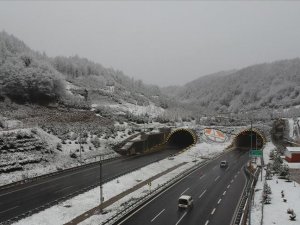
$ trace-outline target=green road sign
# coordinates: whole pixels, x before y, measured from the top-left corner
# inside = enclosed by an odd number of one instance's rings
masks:
[[[257,149],[254,149],[250,150],[250,156],[257,157],[261,157],[263,154],[262,150]]]

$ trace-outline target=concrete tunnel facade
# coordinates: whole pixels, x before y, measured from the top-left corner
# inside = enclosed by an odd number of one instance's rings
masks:
[[[252,149],[263,149],[264,146],[266,142],[266,139],[263,133],[259,130],[255,128],[249,128],[244,130],[243,130],[236,134],[233,140],[232,146],[241,149],[250,150],[250,149],[252,145]]]
[[[166,140],[166,144],[168,144],[168,145],[180,148],[186,148],[193,145],[197,143],[197,136],[194,130],[190,129],[182,128],[181,129],[177,129],[172,131],[168,136]]]

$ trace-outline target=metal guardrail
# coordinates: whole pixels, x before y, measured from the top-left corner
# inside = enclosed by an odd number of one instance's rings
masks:
[[[88,167],[99,164],[99,160],[95,162],[87,163],[82,165],[76,166],[62,170],[59,170],[51,173],[45,174],[38,176],[22,180],[14,182],[1,186],[0,187],[0,191],[17,186],[19,185],[28,183],[45,178],[53,176],[67,172],[76,170]],[[116,156],[116,157],[108,158],[101,161],[103,162],[110,161],[120,157]]]
[[[256,184],[260,170],[258,167],[253,175],[245,166],[244,169],[244,170],[247,177],[248,178],[247,183],[241,198],[238,206],[238,210],[233,221],[232,225],[246,225],[247,220],[248,216],[248,210],[250,206],[251,199],[253,195],[253,189]]]
[[[3,222],[0,222],[0,225],[9,225],[24,218],[32,215],[46,209],[50,207],[58,204],[71,198],[95,188],[100,185],[100,180],[99,182],[71,193],[67,195],[48,203],[29,211],[10,219]],[[136,167],[131,170],[127,171],[125,171],[102,181],[102,185],[108,182],[118,178],[125,175],[136,171],[147,165],[160,161],[161,159],[153,161],[152,161],[144,165]],[[98,164],[99,164],[99,161],[85,165],[77,167],[75,168],[83,167],[87,167],[87,165]],[[55,175],[54,173],[52,176]],[[48,176],[43,176],[46,177]]]
[[[148,201],[172,185],[179,181],[186,176],[205,164],[209,161],[214,159],[225,153],[222,153],[222,154],[215,156],[211,159],[200,162],[188,169],[177,175],[163,184],[160,185],[148,193],[144,195],[132,203],[119,209],[116,213],[103,222],[102,221],[101,225],[110,225],[114,224],[122,219]]]

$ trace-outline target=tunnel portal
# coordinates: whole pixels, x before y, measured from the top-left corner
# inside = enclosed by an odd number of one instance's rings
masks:
[[[250,150],[252,146],[252,149],[262,149],[265,144],[265,139],[264,135],[258,130],[256,129],[246,129],[237,134],[233,141],[234,148],[235,147],[239,149]]]
[[[169,135],[167,139],[167,144],[170,146],[180,148],[186,148],[197,143],[197,137],[194,131],[189,129],[178,129],[173,131],[169,134]]]

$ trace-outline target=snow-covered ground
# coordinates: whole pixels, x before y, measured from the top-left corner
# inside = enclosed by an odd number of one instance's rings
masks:
[[[173,178],[178,174],[191,167],[195,164],[194,160],[196,159],[200,161],[204,158],[211,157],[223,151],[231,142],[221,143],[202,143],[198,144],[179,155],[174,157],[174,159],[165,159],[155,163],[153,163],[139,170],[116,179],[104,184],[103,188],[104,194],[104,199],[107,200],[120,193],[131,188],[140,182],[179,164],[183,162],[187,162],[186,164],[171,172],[166,174],[152,182],[151,188],[154,188],[163,183]],[[57,225],[66,223],[79,215],[98,205],[99,205],[99,187],[98,187],[64,202],[21,220],[14,225],[30,225],[35,224],[44,225],[57,224]],[[104,215],[96,215],[83,222],[82,224],[99,224],[116,212],[121,205],[148,192],[150,187],[147,185],[121,199],[105,209],[108,213]]]
[[[300,218],[299,220],[300,212],[300,185],[295,182],[287,182],[283,179],[278,179],[276,175],[275,175],[272,180],[266,180],[271,189],[272,193],[270,196],[271,198],[271,204],[265,204],[263,207],[263,214],[262,225],[271,225],[275,224],[280,225],[290,225],[288,224],[299,225],[300,223]],[[252,225],[261,225],[262,209],[262,197],[263,185],[265,181],[264,177],[265,175],[265,171],[263,171],[263,178],[261,182],[261,177],[259,177],[257,184],[255,188],[254,202],[252,207],[251,222]],[[269,152],[276,147],[273,144],[269,142],[266,146],[264,150],[264,160],[266,165],[269,161]],[[289,208],[293,209],[297,216],[296,221],[289,220],[289,214],[287,214],[287,209]],[[288,202],[284,202],[281,196],[281,191],[283,191]]]
[[[154,103],[150,103],[149,105],[143,106],[133,104],[129,103],[125,103],[121,104],[103,104],[100,106],[104,106],[112,109],[116,112],[120,113],[121,112],[126,113],[124,112],[129,112],[134,115],[136,116],[145,115],[147,114],[148,115],[152,118],[156,117],[164,113],[165,110],[163,108],[155,106]],[[98,107],[98,104],[92,104],[92,110]]]

